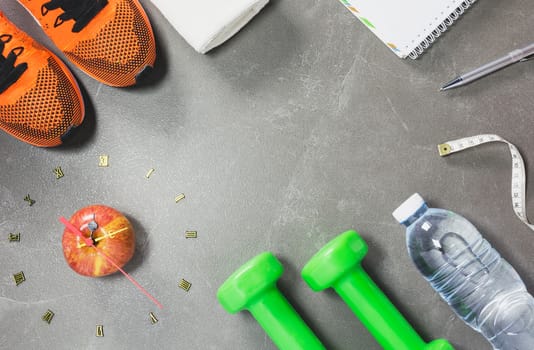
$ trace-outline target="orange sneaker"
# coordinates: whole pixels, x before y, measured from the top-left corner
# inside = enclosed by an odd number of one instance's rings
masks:
[[[82,97],[76,81],[64,63],[52,53],[40,45],[13,24],[0,11],[0,128],[15,137],[32,145],[46,147],[55,146],[62,143],[62,139],[72,128],[81,124],[84,118],[84,106]]]
[[[148,67],[152,67],[156,58],[155,40],[149,20],[138,0],[18,0],[34,17],[46,33],[57,46],[75,64],[93,78],[108,85],[120,87],[134,85],[138,76]]]

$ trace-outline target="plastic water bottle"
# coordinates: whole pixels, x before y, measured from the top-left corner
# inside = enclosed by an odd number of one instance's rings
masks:
[[[407,200],[393,212],[393,216],[406,227],[408,251],[415,265],[433,287],[464,321],[474,329],[483,334],[496,350],[534,350],[534,299],[526,290],[525,286],[518,274],[481,235],[469,221],[459,215],[447,210],[428,207],[422,197],[416,193]]]

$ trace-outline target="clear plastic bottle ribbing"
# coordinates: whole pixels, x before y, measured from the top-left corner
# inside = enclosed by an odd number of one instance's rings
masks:
[[[534,350],[534,299],[526,290],[525,286],[518,274],[481,235],[469,221],[457,214],[443,209],[429,208],[424,202],[415,213],[401,223],[407,227],[407,245],[410,256],[419,270],[442,297],[467,324],[484,335],[496,350]]]

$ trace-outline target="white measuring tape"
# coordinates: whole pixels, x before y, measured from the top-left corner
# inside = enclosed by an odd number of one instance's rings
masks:
[[[482,134],[480,135],[449,141],[438,145],[438,148],[440,156],[446,156],[453,153],[459,152],[466,149],[478,146],[485,143],[494,142],[502,142],[508,145],[512,158],[512,169],[511,192],[513,208],[515,213],[520,220],[532,230],[534,231],[534,225],[530,224],[527,218],[526,211],[526,202],[525,198],[526,190],[526,174],[523,159],[516,146],[499,136],[494,134]]]

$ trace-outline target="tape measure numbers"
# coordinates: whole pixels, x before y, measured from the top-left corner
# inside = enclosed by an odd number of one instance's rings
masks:
[[[511,193],[513,208],[516,215],[524,224],[534,231],[534,225],[529,223],[526,212],[526,173],[523,159],[516,146],[499,136],[494,134],[482,134],[474,136],[450,141],[438,145],[439,155],[443,157],[458,152],[487,143],[494,142],[501,142],[507,144],[512,158],[512,170]]]

